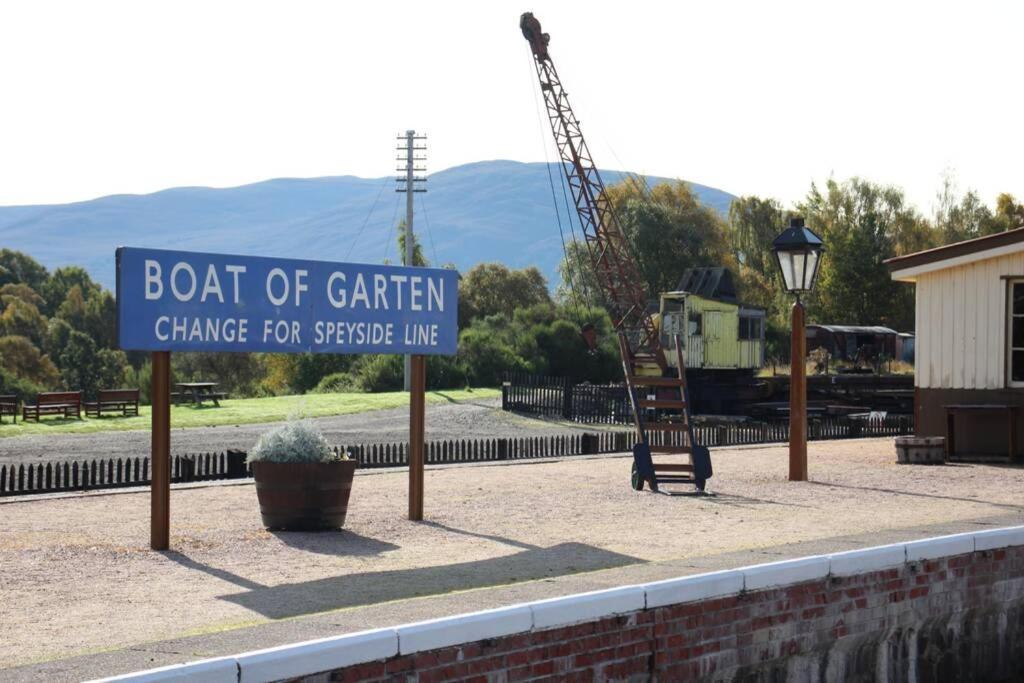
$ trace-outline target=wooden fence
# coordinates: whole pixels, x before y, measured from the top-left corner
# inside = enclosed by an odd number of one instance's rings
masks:
[[[426,463],[437,464],[504,461],[551,457],[630,452],[636,440],[633,431],[603,431],[593,432],[530,437],[434,441],[426,442]],[[0,496],[95,490],[148,485],[150,481],[150,461],[148,457],[84,461],[63,461],[25,465],[0,465]],[[173,456],[171,462],[171,481],[175,483],[245,478],[250,476],[243,451],[230,450],[224,453]],[[809,438],[813,440],[904,435],[914,433],[912,416],[889,416],[881,419],[861,420],[846,418],[826,418],[809,422]],[[694,428],[697,441],[708,446],[722,446],[784,442],[788,440],[788,423],[784,422],[761,423],[697,424]],[[336,446],[335,452],[345,452],[358,461],[360,468],[384,468],[405,466],[408,462],[408,445],[403,443]],[[682,445],[682,433],[660,432],[649,435],[654,444]]]

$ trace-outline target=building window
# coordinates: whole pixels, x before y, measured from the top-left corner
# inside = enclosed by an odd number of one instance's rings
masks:
[[[1010,385],[1016,387],[1024,387],[1024,280],[1010,282],[1009,311],[1008,327],[1009,331],[1009,350],[1008,365]]]

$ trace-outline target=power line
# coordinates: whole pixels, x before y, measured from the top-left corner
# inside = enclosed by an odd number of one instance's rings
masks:
[[[391,236],[395,230],[400,197],[397,193],[395,196],[395,204],[392,218],[390,222],[388,236],[385,245],[384,261],[387,261],[391,243]]]
[[[426,196],[424,193],[424,196],[421,200],[421,208],[423,209],[424,221],[426,225],[428,235],[434,260],[434,267],[440,267],[440,262],[438,258],[431,231],[429,218],[426,205]]]
[[[387,186],[390,181],[390,177],[384,177],[379,191],[371,206],[369,211],[355,237],[350,244],[349,249],[345,257],[346,262],[367,225],[374,210]]]

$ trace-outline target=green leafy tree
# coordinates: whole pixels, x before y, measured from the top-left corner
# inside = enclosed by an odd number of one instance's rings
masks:
[[[266,374],[262,354],[242,353],[183,352],[172,354],[172,370],[177,381],[213,381],[220,385],[218,389],[236,396],[250,396],[259,394],[259,386]]]
[[[775,255],[771,249],[772,242],[788,225],[788,214],[775,199],[764,199],[754,196],[745,196],[732,201],[729,213],[729,232],[739,268],[733,273],[738,277],[743,302],[767,309],[769,316],[781,320],[786,303]]]
[[[26,284],[22,283],[8,283],[0,287],[0,310],[13,299],[18,299],[39,309],[45,304],[44,299],[34,290]]]
[[[425,256],[418,236],[414,231],[413,238],[413,261],[411,265],[418,267],[429,267],[430,263]],[[398,250],[399,248],[398,261],[403,264],[405,259],[406,239],[406,222],[403,218],[399,224],[398,229]]]
[[[27,285],[37,292],[41,291],[42,287],[48,275],[46,268],[31,257],[21,252],[3,248],[0,252],[0,285],[11,283],[21,283]]]
[[[55,359],[65,347],[70,336],[74,329],[64,320],[60,318],[51,318],[48,323],[46,340],[42,348]]]
[[[500,263],[482,263],[473,267],[463,276],[459,289],[459,328],[467,326],[472,319],[496,315],[502,315],[510,319],[516,309],[541,304],[551,304],[551,299],[545,278],[535,266],[515,271]]]
[[[0,366],[12,377],[20,379],[46,389],[55,389],[60,382],[60,374],[48,356],[42,353],[28,338],[21,336],[5,336],[0,338]]]
[[[63,301],[57,308],[53,317],[64,320],[74,329],[92,337],[100,348],[114,348],[116,344],[116,303],[109,291],[81,287],[78,283],[70,286]]]
[[[628,178],[619,183],[608,187],[606,192],[639,270],[648,294],[653,300],[661,292],[674,290],[686,268],[702,266],[727,266],[735,271],[736,263],[726,225],[716,211],[703,205],[685,182],[660,183],[649,189],[636,178]],[[558,288],[559,300],[568,301],[574,294],[586,306],[604,306],[603,296],[586,244],[575,242],[568,245],[560,270],[563,284]]]
[[[1024,227],[1024,204],[1018,203],[1012,195],[1007,193],[1002,193],[997,197],[996,208],[994,219],[999,230],[1003,231],[1017,229]]]
[[[0,317],[0,336],[16,336],[27,337],[36,347],[44,347],[47,331],[47,322],[34,304],[26,302],[23,298],[7,295],[0,298],[4,304]]]
[[[58,360],[64,385],[69,390],[82,390],[86,396],[94,396],[97,390],[121,387],[128,363],[123,352],[105,348],[99,348],[90,336],[78,331],[72,330]]]
[[[470,384],[474,386],[495,386],[499,385],[505,372],[514,371],[527,372],[532,371],[521,358],[517,356],[507,341],[493,334],[483,325],[474,325],[461,332],[458,353],[459,362],[465,370]]]
[[[906,205],[902,191],[896,187],[879,185],[857,178],[842,183],[829,179],[823,192],[814,185],[800,208],[808,225],[822,237],[826,250],[820,269],[816,289],[809,298],[811,315],[819,321],[833,324],[886,325],[901,329],[912,329],[914,316],[912,291],[899,283],[893,282],[883,261],[895,254],[895,248],[902,226],[921,220],[914,210]]]
[[[325,377],[349,371],[358,356],[335,354],[310,354],[264,354],[263,361],[266,372],[266,383],[268,390],[274,393],[305,393],[316,388]]]
[[[634,250],[648,292],[653,298],[660,292],[674,290],[686,268],[702,266],[725,266],[735,270],[735,262],[729,243],[726,226],[716,211],[701,204],[688,185],[681,181],[657,184],[647,192],[634,180],[628,180],[608,188],[609,198],[617,210],[620,222]]]
[[[958,191],[955,180],[951,175],[946,175],[937,194],[933,220],[934,228],[938,231],[939,244],[947,244],[992,234],[1002,229],[992,212],[972,189],[961,196]]]
[[[85,269],[78,266],[68,266],[59,268],[49,275],[39,290],[40,294],[47,303],[43,310],[47,316],[53,316],[61,305],[67,299],[71,289],[77,286],[84,300],[88,300],[101,294],[102,288],[94,282]]]

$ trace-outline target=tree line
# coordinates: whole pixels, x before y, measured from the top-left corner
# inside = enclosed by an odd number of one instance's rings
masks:
[[[675,289],[684,271],[690,267],[727,266],[736,278],[740,301],[768,310],[768,357],[783,358],[788,355],[789,310],[793,299],[784,293],[771,243],[788,225],[790,216],[803,216],[807,226],[822,238],[826,249],[815,290],[804,299],[810,321],[823,324],[882,325],[901,331],[914,331],[914,287],[892,281],[884,261],[888,258],[1024,226],[1024,206],[1008,193],[1000,194],[990,209],[973,190],[960,194],[951,178],[945,178],[930,216],[909,204],[902,189],[857,178],[841,181],[829,179],[822,185],[813,182],[805,197],[789,209],[770,197],[742,196],[733,201],[726,217],[703,205],[685,182],[663,183],[649,189],[641,179],[633,177],[607,190],[651,296]],[[560,269],[562,280],[558,293],[563,300],[577,300],[589,307],[601,307],[601,298],[583,245],[577,241],[568,251]]]
[[[826,251],[815,291],[806,300],[810,320],[821,323],[889,326],[903,332],[914,329],[913,288],[892,282],[883,261],[894,256],[1024,226],[1024,206],[1008,194],[1001,194],[991,209],[974,192],[958,193],[950,179],[943,182],[930,217],[908,204],[901,189],[860,179],[812,184],[804,199],[788,209],[773,199],[747,195],[734,200],[726,217],[701,203],[686,183],[679,181],[649,187],[635,176],[607,189],[650,296],[676,289],[683,272],[689,267],[724,266],[733,271],[742,302],[768,309],[768,356],[783,357],[787,354],[789,297],[783,293],[770,243],[797,214],[825,241]],[[506,371],[562,376],[597,383],[618,380],[620,369],[615,336],[582,241],[569,242],[560,269],[561,281],[553,292],[537,267],[513,269],[498,263],[480,263],[464,273],[460,280],[459,347],[456,357],[428,357],[428,384],[432,389],[497,385]],[[80,389],[90,395],[100,388],[139,387],[148,399],[150,368],[147,354],[116,349],[116,306],[113,296],[77,265],[48,270],[28,254],[0,248],[0,393],[32,394],[40,390]],[[312,392],[397,390],[402,386],[402,357],[389,355],[173,353],[172,370],[176,381],[211,380],[235,396],[260,396]],[[597,327],[599,348],[587,353],[578,332],[585,322]],[[414,244],[414,265],[429,265],[419,244]],[[404,253],[404,234],[399,230],[399,253]]]

